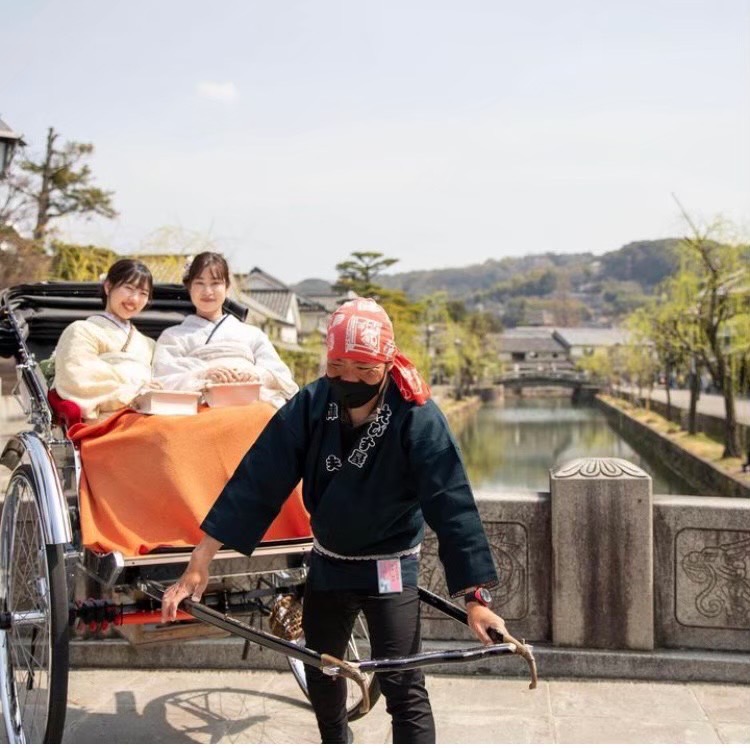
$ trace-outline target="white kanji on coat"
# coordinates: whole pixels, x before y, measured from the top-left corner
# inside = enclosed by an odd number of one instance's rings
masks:
[[[329,455],[326,459],[325,463],[326,469],[330,472],[334,472],[339,470],[342,466],[342,462],[337,456],[333,455]]]

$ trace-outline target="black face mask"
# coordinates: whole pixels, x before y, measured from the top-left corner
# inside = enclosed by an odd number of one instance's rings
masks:
[[[348,408],[356,408],[364,405],[378,394],[383,380],[377,383],[372,385],[359,381],[352,382],[348,381],[342,381],[341,377],[329,377],[327,378],[335,396],[340,401],[342,405]]]

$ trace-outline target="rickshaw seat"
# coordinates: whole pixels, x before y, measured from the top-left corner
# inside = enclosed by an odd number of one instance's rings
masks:
[[[61,398],[54,388],[49,388],[47,398],[50,406],[54,414],[65,427],[67,429],[74,425],[82,422],[82,415],[80,407],[75,402]]]

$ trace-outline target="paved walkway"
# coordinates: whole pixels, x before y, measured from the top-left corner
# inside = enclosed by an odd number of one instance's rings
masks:
[[[724,419],[725,415],[725,407],[723,395],[701,393],[697,403],[698,412]],[[735,403],[737,419],[742,424],[750,425],[750,400],[743,398],[737,398]],[[672,389],[670,393],[672,405],[688,410],[690,401],[690,391],[686,389]],[[662,385],[653,389],[651,393],[651,399],[666,403],[666,393]],[[622,387],[626,391],[635,391],[635,388]],[[644,398],[647,392],[643,390]]]
[[[528,691],[527,681],[495,677],[427,675],[435,713],[439,743],[750,743],[750,686],[613,681],[565,680],[542,681],[536,691]],[[198,671],[72,670],[65,742],[146,743],[317,743],[319,739],[313,715],[290,673],[264,670],[246,671]],[[381,699],[370,714],[351,724],[356,743],[390,743],[390,722]]]
[[[750,686],[691,683],[575,680],[543,680],[536,691],[527,690],[527,681],[489,676],[428,675],[440,743],[750,743]],[[265,670],[247,671],[176,670],[172,671],[96,669],[71,671],[65,743],[316,743],[319,739],[313,715],[290,673]],[[356,743],[390,742],[390,721],[381,699],[370,714],[351,725]],[[724,406],[721,397],[703,394],[698,404],[705,413]],[[0,433],[14,433],[19,426],[9,408]],[[744,400],[738,409],[742,422],[750,423],[750,403]],[[1,469],[0,482],[7,478],[7,471]],[[673,392],[674,402],[684,395]]]

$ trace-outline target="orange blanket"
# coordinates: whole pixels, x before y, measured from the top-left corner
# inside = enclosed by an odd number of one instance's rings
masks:
[[[269,404],[257,402],[247,406],[213,409],[207,408],[192,416],[147,416],[125,409],[96,424],[77,424],[70,429],[69,437],[80,446],[83,467],[79,493],[83,545],[99,552],[117,550],[127,555],[143,554],[157,547],[195,545],[202,535],[199,525],[243,457],[275,412]],[[311,533],[308,516],[303,506],[300,486],[296,486],[263,540],[309,537]]]

